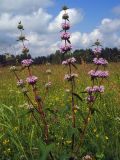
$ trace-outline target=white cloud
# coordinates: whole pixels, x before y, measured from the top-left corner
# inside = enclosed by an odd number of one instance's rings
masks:
[[[20,20],[21,20],[25,27],[28,31],[32,30],[37,32],[41,32],[41,33],[47,30],[47,28],[48,24],[52,17],[52,15],[51,15],[46,12],[41,8],[39,10],[28,15],[17,15],[13,16],[13,14],[5,13],[1,14],[0,19],[0,31],[6,31],[4,32],[10,31],[8,32],[12,31],[16,32],[17,29],[17,25]]]
[[[120,30],[120,19],[110,19],[106,18],[102,20],[100,28],[101,31],[107,33],[115,32]]]
[[[13,4],[14,0],[11,0],[11,5],[5,5],[10,1],[8,0],[2,0],[1,3],[0,7],[1,11],[5,11],[0,13],[0,44],[4,45],[6,42],[6,45],[10,44],[14,47],[18,49],[16,49],[20,54],[20,49],[17,48],[20,46],[16,41],[17,37],[19,33],[17,29],[17,23],[21,20],[25,28],[25,33],[28,40],[29,38],[28,46],[30,50],[30,52],[33,57],[47,55],[55,52],[61,46],[60,35],[59,31],[61,30],[62,16],[63,12],[62,11],[54,18],[53,19],[53,15],[48,13],[47,10],[43,9],[43,7],[47,5],[47,6],[51,5],[52,0],[23,0],[18,0],[18,3],[14,3]],[[96,39],[100,39],[104,47],[105,46],[112,47],[116,46],[120,46],[120,19],[118,18],[111,19],[109,18],[104,18],[101,22],[99,26],[95,28],[90,32],[89,33],[85,32],[75,31],[71,34],[71,40],[73,48],[73,49],[86,48],[90,47]],[[74,8],[68,10],[68,14],[69,12],[71,26],[73,26],[80,22],[83,19],[84,15],[82,11]],[[14,14],[13,15],[12,10],[17,10],[22,12],[22,10],[25,9],[27,10],[29,7],[29,12],[27,11],[26,13],[22,14],[18,13]],[[31,6],[35,6],[35,12],[33,8],[33,11]],[[42,8],[39,8],[41,4]],[[27,6],[28,8],[25,7]]]
[[[80,48],[88,48],[97,40],[95,39],[100,39],[100,40],[104,47],[120,47],[120,35],[119,37],[120,29],[120,19],[110,19],[106,18],[102,20],[100,25],[95,29],[89,33],[74,32],[72,35],[71,40],[74,47],[74,49],[82,47]]]
[[[69,14],[70,20],[71,25],[74,25],[80,22],[83,18],[83,14],[81,10],[78,10],[74,8],[72,9],[68,9],[67,13]],[[56,16],[54,20],[49,24],[48,29],[50,31],[55,32],[60,30],[61,28],[60,29],[62,21],[62,16],[64,12],[65,11],[61,11],[58,16]]]
[[[51,0],[16,0],[18,1],[14,0],[0,0],[0,10],[1,14],[3,12],[16,12],[14,11],[19,12],[23,14],[26,13],[30,13],[34,11],[39,9],[40,8],[51,6],[53,3],[53,1]]]

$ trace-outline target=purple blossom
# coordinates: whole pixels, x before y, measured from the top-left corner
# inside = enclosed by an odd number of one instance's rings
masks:
[[[101,93],[104,92],[104,86],[100,85],[102,86],[98,86],[88,87],[85,89],[89,94],[99,92]]]
[[[91,95],[90,95],[87,97],[87,101],[91,103],[95,101],[95,97]]]
[[[95,55],[96,54],[101,53],[102,49],[97,47],[97,49],[96,47],[93,51]]]
[[[98,70],[96,71],[92,70],[88,72],[89,75],[94,78],[105,78],[109,76],[109,75],[108,71],[104,71]]]
[[[71,45],[67,45],[65,46],[61,46],[61,48],[60,48],[62,53],[64,53],[70,51],[71,51],[72,47]]]
[[[94,58],[93,60],[94,64],[99,65],[107,65],[108,63],[106,59],[100,58]]]
[[[73,79],[78,77],[78,74],[73,73],[71,74],[65,74],[65,75],[64,79],[69,81]]]
[[[77,60],[73,57],[70,58],[62,62],[63,65],[67,65],[73,63],[77,62],[75,61]]]
[[[26,79],[26,80],[30,85],[34,85],[37,81],[38,77],[34,76],[31,76]]]
[[[25,59],[20,63],[25,67],[29,67],[33,62],[33,60],[31,59]]]
[[[25,83],[24,82],[21,78],[18,82],[17,80],[17,86],[22,86],[20,87],[24,86]]]
[[[65,30],[69,30],[70,28],[70,24],[68,23],[62,23],[62,29]]]
[[[66,40],[70,39],[70,33],[66,32],[62,32],[64,33],[61,33],[61,38],[62,40]]]

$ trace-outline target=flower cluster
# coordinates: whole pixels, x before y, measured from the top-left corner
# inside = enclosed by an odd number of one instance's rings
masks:
[[[92,70],[87,73],[93,78],[105,78],[109,76],[109,75],[108,71],[104,71],[98,70],[96,71]]]
[[[25,83],[24,84],[24,80],[20,79],[21,80],[17,81],[17,86],[19,87],[23,87]]]
[[[36,84],[38,77],[34,76],[31,76],[27,78],[26,81],[31,85],[32,85]]]
[[[67,40],[70,39],[70,33],[66,32],[63,32],[61,35],[61,39],[63,40]]]
[[[70,44],[71,44],[70,39],[70,33],[68,31],[70,28],[69,20],[69,16],[68,13],[66,13],[67,8],[62,9],[66,11],[65,12],[62,17],[62,18],[64,21],[64,23],[62,23],[62,28],[63,30],[61,34],[61,39],[64,40],[65,44],[64,42],[64,46],[61,46],[61,52],[63,53],[67,53],[67,52],[72,50],[72,48]]]
[[[102,49],[98,47],[93,50],[93,51],[95,55],[97,54],[101,54]]]
[[[73,79],[78,77],[78,74],[73,73],[71,74],[66,74],[64,78],[64,79],[69,81],[73,80]]]
[[[21,63],[23,67],[29,67],[33,62],[33,60],[31,59],[24,59]]]
[[[108,63],[109,62],[105,59],[101,58],[94,58],[93,60],[94,64],[99,65],[107,65]]]
[[[70,58],[62,62],[63,65],[67,65],[72,64],[76,62],[76,59],[73,57]]]
[[[51,82],[50,81],[45,84],[45,88],[47,89],[51,86]]]
[[[100,92],[100,93],[104,92],[104,86],[102,85],[100,86],[87,87],[86,89],[85,89],[87,93],[91,94],[89,93],[95,93]]]
[[[68,23],[62,23],[62,29],[65,30],[69,30],[70,28],[70,24]]]
[[[103,93],[104,91],[104,86],[102,85],[101,84],[102,81],[99,79],[107,78],[109,76],[109,72],[105,70],[106,65],[107,67],[108,62],[107,60],[101,57],[101,52],[102,50],[101,45],[98,39],[93,46],[95,46],[95,48],[93,50],[95,57],[93,60],[93,62],[96,66],[96,69],[94,70],[89,71],[88,73],[91,77],[91,79],[93,83],[92,87],[88,87],[84,90],[88,93],[88,95],[87,99],[88,103],[93,103],[95,101],[96,97],[96,95],[94,94],[99,93]],[[104,70],[99,70],[99,66],[100,67],[103,66],[104,68]],[[95,85],[95,78],[97,81],[97,85]]]
[[[65,52],[71,51],[72,47],[71,45],[67,45],[65,46],[61,46],[61,48],[60,48],[62,53],[67,53]]]
[[[82,160],[93,160],[93,158],[89,155],[87,155],[83,157]]]

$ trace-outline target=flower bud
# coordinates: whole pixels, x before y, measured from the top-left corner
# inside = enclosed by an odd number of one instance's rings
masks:
[[[63,14],[62,18],[66,20],[67,19],[69,18],[68,14],[66,13],[64,14]]]

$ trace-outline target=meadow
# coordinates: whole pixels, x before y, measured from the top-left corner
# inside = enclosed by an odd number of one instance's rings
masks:
[[[44,88],[45,83],[47,80],[46,70],[48,67],[47,65],[33,66],[31,68],[34,74],[37,75],[38,79],[37,87],[39,91],[39,95],[44,98],[44,110],[47,115],[47,119],[49,126],[49,131],[50,137],[49,142],[47,145],[43,142],[42,135],[41,125],[40,120],[38,115],[36,114],[37,122],[34,118],[31,111],[28,109],[28,105],[26,100],[24,96],[19,89],[16,84],[16,80],[13,74],[8,67],[0,68],[0,160],[42,160],[51,159],[49,155],[51,150],[53,156],[55,160],[67,160],[71,155],[71,137],[74,132],[76,134],[75,141],[79,141],[80,132],[83,124],[84,117],[87,113],[86,94],[80,93],[86,90],[84,89],[92,83],[88,75],[88,71],[94,67],[92,64],[83,64],[81,65],[77,64],[78,69],[77,72],[79,76],[76,80],[76,91],[81,97],[84,101],[75,100],[78,109],[76,111],[76,127],[74,130],[71,126],[71,97],[69,94],[69,83],[64,80],[64,75],[68,69],[61,65],[50,65],[49,67],[52,72],[50,79],[52,84],[46,96]],[[90,122],[87,128],[87,131],[83,145],[80,150],[77,156],[78,157],[85,154],[94,154],[96,160],[120,160],[120,63],[110,63],[107,69],[109,70],[110,76],[104,83],[105,88],[105,92],[98,98],[94,105],[96,109],[93,117],[91,117]],[[24,79],[27,72],[22,70],[21,75],[23,79]],[[32,100],[34,101],[32,95],[30,95]]]

